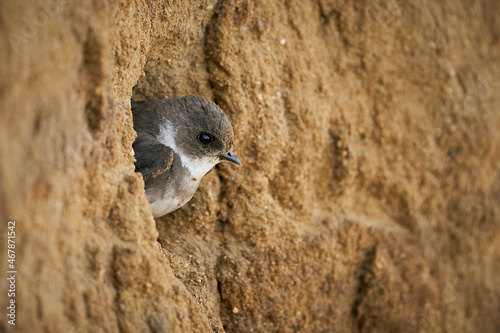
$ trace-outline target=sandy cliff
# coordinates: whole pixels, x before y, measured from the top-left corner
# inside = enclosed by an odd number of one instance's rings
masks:
[[[1,0],[0,5],[0,213],[3,235],[8,219],[16,220],[17,320],[15,329],[2,318],[0,330],[9,332],[496,332],[500,331],[500,3],[496,1],[238,1],[80,1],[64,0],[18,1]],[[193,200],[179,211],[154,221],[144,194],[142,177],[133,168],[131,100],[179,96],[194,93],[217,102],[233,122],[236,138],[234,150],[244,165],[238,167],[222,163],[207,175]],[[7,307],[6,237],[0,237],[1,308]],[[156,242],[159,233],[166,251]]]

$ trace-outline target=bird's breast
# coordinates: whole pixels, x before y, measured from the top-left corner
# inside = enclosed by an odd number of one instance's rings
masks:
[[[154,216],[157,217],[165,215],[178,209],[185,205],[192,198],[200,184],[201,179],[194,178],[188,173],[176,175],[179,177],[170,177],[164,184],[163,191],[153,196],[148,195],[149,202]]]

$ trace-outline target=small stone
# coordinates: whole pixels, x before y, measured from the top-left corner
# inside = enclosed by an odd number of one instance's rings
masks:
[[[287,44],[286,43],[286,39],[284,38],[283,38],[280,40],[280,44],[283,45]]]
[[[239,310],[237,307],[234,307],[232,310],[233,313],[236,314],[240,311]]]

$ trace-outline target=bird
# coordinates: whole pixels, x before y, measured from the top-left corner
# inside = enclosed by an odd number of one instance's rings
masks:
[[[192,198],[199,186],[202,178],[218,163],[225,160],[241,166],[241,162],[233,152],[234,134],[232,126],[228,118],[218,105],[202,97],[191,95],[181,97],[130,102],[133,118],[133,126],[138,136],[132,144],[135,156],[135,171],[142,174],[145,186],[145,192],[154,217],[160,217],[170,213],[185,205]]]

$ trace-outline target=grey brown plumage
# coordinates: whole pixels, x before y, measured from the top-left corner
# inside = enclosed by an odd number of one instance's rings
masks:
[[[180,207],[190,200],[197,188],[202,177],[212,168],[223,159],[239,164],[239,160],[232,152],[234,136],[231,124],[225,114],[216,104],[201,97],[191,95],[178,98],[132,102],[132,110],[135,129],[138,135],[133,145],[136,159],[135,166],[137,171],[144,176],[146,193],[155,216],[160,216],[170,212]]]

